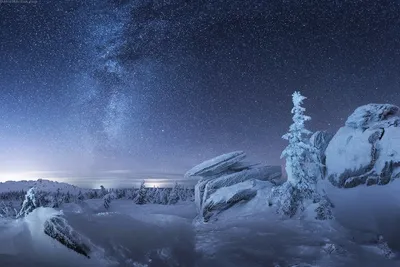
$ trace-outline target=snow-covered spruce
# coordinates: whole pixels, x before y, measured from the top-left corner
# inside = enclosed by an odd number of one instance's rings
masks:
[[[324,220],[333,218],[331,209],[333,206],[326,195],[318,187],[318,181],[323,179],[323,175],[319,151],[315,146],[311,145],[309,137],[312,133],[304,127],[305,122],[312,119],[304,114],[305,108],[301,106],[306,98],[298,92],[294,92],[292,96],[292,101],[294,106],[291,111],[293,115],[293,123],[290,127],[288,132],[282,138],[289,141],[289,143],[282,153],[281,158],[286,158],[286,163],[287,181],[281,186],[272,189],[269,204],[276,204],[278,213],[290,218],[304,211],[311,206],[314,209],[315,219]]]
[[[24,217],[34,210],[35,209],[40,206],[37,196],[36,188],[32,187],[33,188],[30,188],[26,194],[21,208],[19,212],[16,217],[19,218]]]
[[[103,197],[104,204],[103,204],[106,210],[107,208],[107,211],[110,207],[110,204],[112,200],[116,198],[115,194],[112,192],[108,193]]]
[[[6,204],[6,203],[2,201],[0,204],[0,217],[5,218],[15,218],[18,213],[18,211],[14,208],[13,203],[9,202],[11,203]]]
[[[145,183],[144,181],[142,182],[137,195],[135,199],[134,200],[135,203],[141,205],[146,203],[147,188],[145,187]]]

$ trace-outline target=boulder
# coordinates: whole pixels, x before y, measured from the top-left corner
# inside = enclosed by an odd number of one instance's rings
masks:
[[[399,107],[389,104],[370,104],[364,105],[359,107],[350,115],[346,121],[345,126],[350,127],[356,129],[367,129],[375,126],[379,127],[383,127],[388,126],[392,123],[399,122],[399,118],[398,115],[399,111]]]
[[[208,198],[211,195],[219,189],[224,187],[228,187],[245,181],[255,179],[264,181],[268,181],[275,185],[277,185],[280,178],[282,174],[280,166],[262,166],[251,169],[245,170],[235,173],[227,175],[222,176],[218,178],[211,180],[207,182],[203,191],[203,198],[202,202],[204,203]]]
[[[345,126],[340,128],[329,143],[325,151],[326,163],[326,175],[331,183],[336,186],[348,188],[355,187],[362,184],[368,185],[372,185],[376,184],[381,185],[386,184],[394,179],[399,177],[400,165],[400,118],[398,115],[399,108],[393,105],[385,104],[370,104],[357,108],[354,112],[347,120]]]
[[[272,185],[276,185],[281,183],[282,173],[280,166],[268,166],[246,162],[241,162],[246,156],[244,152],[240,151],[225,154],[204,162],[196,166],[187,172],[185,177],[201,177],[195,187],[195,201],[198,212],[205,220],[209,220],[213,215],[229,208],[239,202],[249,200],[257,194],[257,189],[253,188],[242,188],[238,191],[235,191],[235,195],[229,194],[240,184],[242,187],[244,182],[256,180],[263,181],[267,181]],[[224,199],[221,198],[223,193],[227,194]],[[216,196],[219,200],[215,200]]]
[[[186,172],[185,176],[186,178],[199,176],[203,177],[219,175],[225,171],[228,171],[231,166],[237,163],[245,158],[246,154],[242,151],[236,151],[230,153],[224,154],[209,160],[205,161]]]
[[[44,233],[55,240],[56,240],[69,249],[70,249],[90,259],[90,254],[91,250],[89,245],[85,243],[83,237],[72,228],[67,222],[65,218],[60,215],[56,215],[46,220],[44,224]]]

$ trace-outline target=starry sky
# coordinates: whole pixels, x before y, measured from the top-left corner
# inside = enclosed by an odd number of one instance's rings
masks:
[[[286,143],[281,138],[291,123],[291,93],[297,89],[308,98],[304,104],[312,120],[308,125],[309,129],[335,132],[357,106],[373,102],[400,104],[400,0],[309,1],[219,0],[134,0],[0,1],[0,180],[38,178],[57,179],[97,187],[99,183],[114,186],[149,177],[164,179],[180,179],[185,171],[200,162],[223,153],[238,150],[247,151],[249,160],[281,165],[280,154]]]

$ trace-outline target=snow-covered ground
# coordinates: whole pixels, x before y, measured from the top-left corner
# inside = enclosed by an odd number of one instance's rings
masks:
[[[129,200],[115,200],[111,202],[110,209],[106,211],[101,200],[88,200],[80,204],[73,203],[65,204],[62,208],[65,217],[73,228],[88,239],[93,248],[90,260],[66,248],[41,232],[42,217],[56,211],[49,208],[40,208],[20,220],[0,219],[0,266],[133,266],[178,266],[217,267],[313,266],[329,267],[378,266],[390,267],[400,266],[399,258],[386,259],[379,248],[364,241],[377,233],[381,233],[394,251],[400,251],[398,223],[400,219],[400,214],[395,212],[399,203],[396,197],[400,184],[395,182],[392,186],[359,187],[352,189],[341,189],[327,188],[336,205],[337,222],[321,223],[305,220],[280,220],[266,203],[267,193],[261,190],[255,198],[246,204],[236,206],[220,214],[217,219],[206,223],[200,223],[196,218],[196,210],[194,202],[185,202],[174,205],[135,205]]]

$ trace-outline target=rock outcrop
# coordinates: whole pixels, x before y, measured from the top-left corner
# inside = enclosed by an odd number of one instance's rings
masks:
[[[326,175],[331,183],[338,187],[349,188],[364,184],[367,185],[381,185],[386,184],[395,179],[400,177],[400,126],[399,107],[388,104],[369,104],[357,108],[349,117],[346,122],[344,127],[340,128],[330,142],[325,151],[326,161]]]
[[[281,183],[282,172],[280,166],[267,166],[259,164],[253,164],[241,161],[247,156],[241,151],[238,151],[225,154],[204,162],[194,167],[185,174],[186,178],[195,177],[201,177],[195,188],[195,201],[199,213],[206,222],[213,216],[237,204],[251,199],[256,196],[259,186],[257,181],[267,181],[273,185]]]

